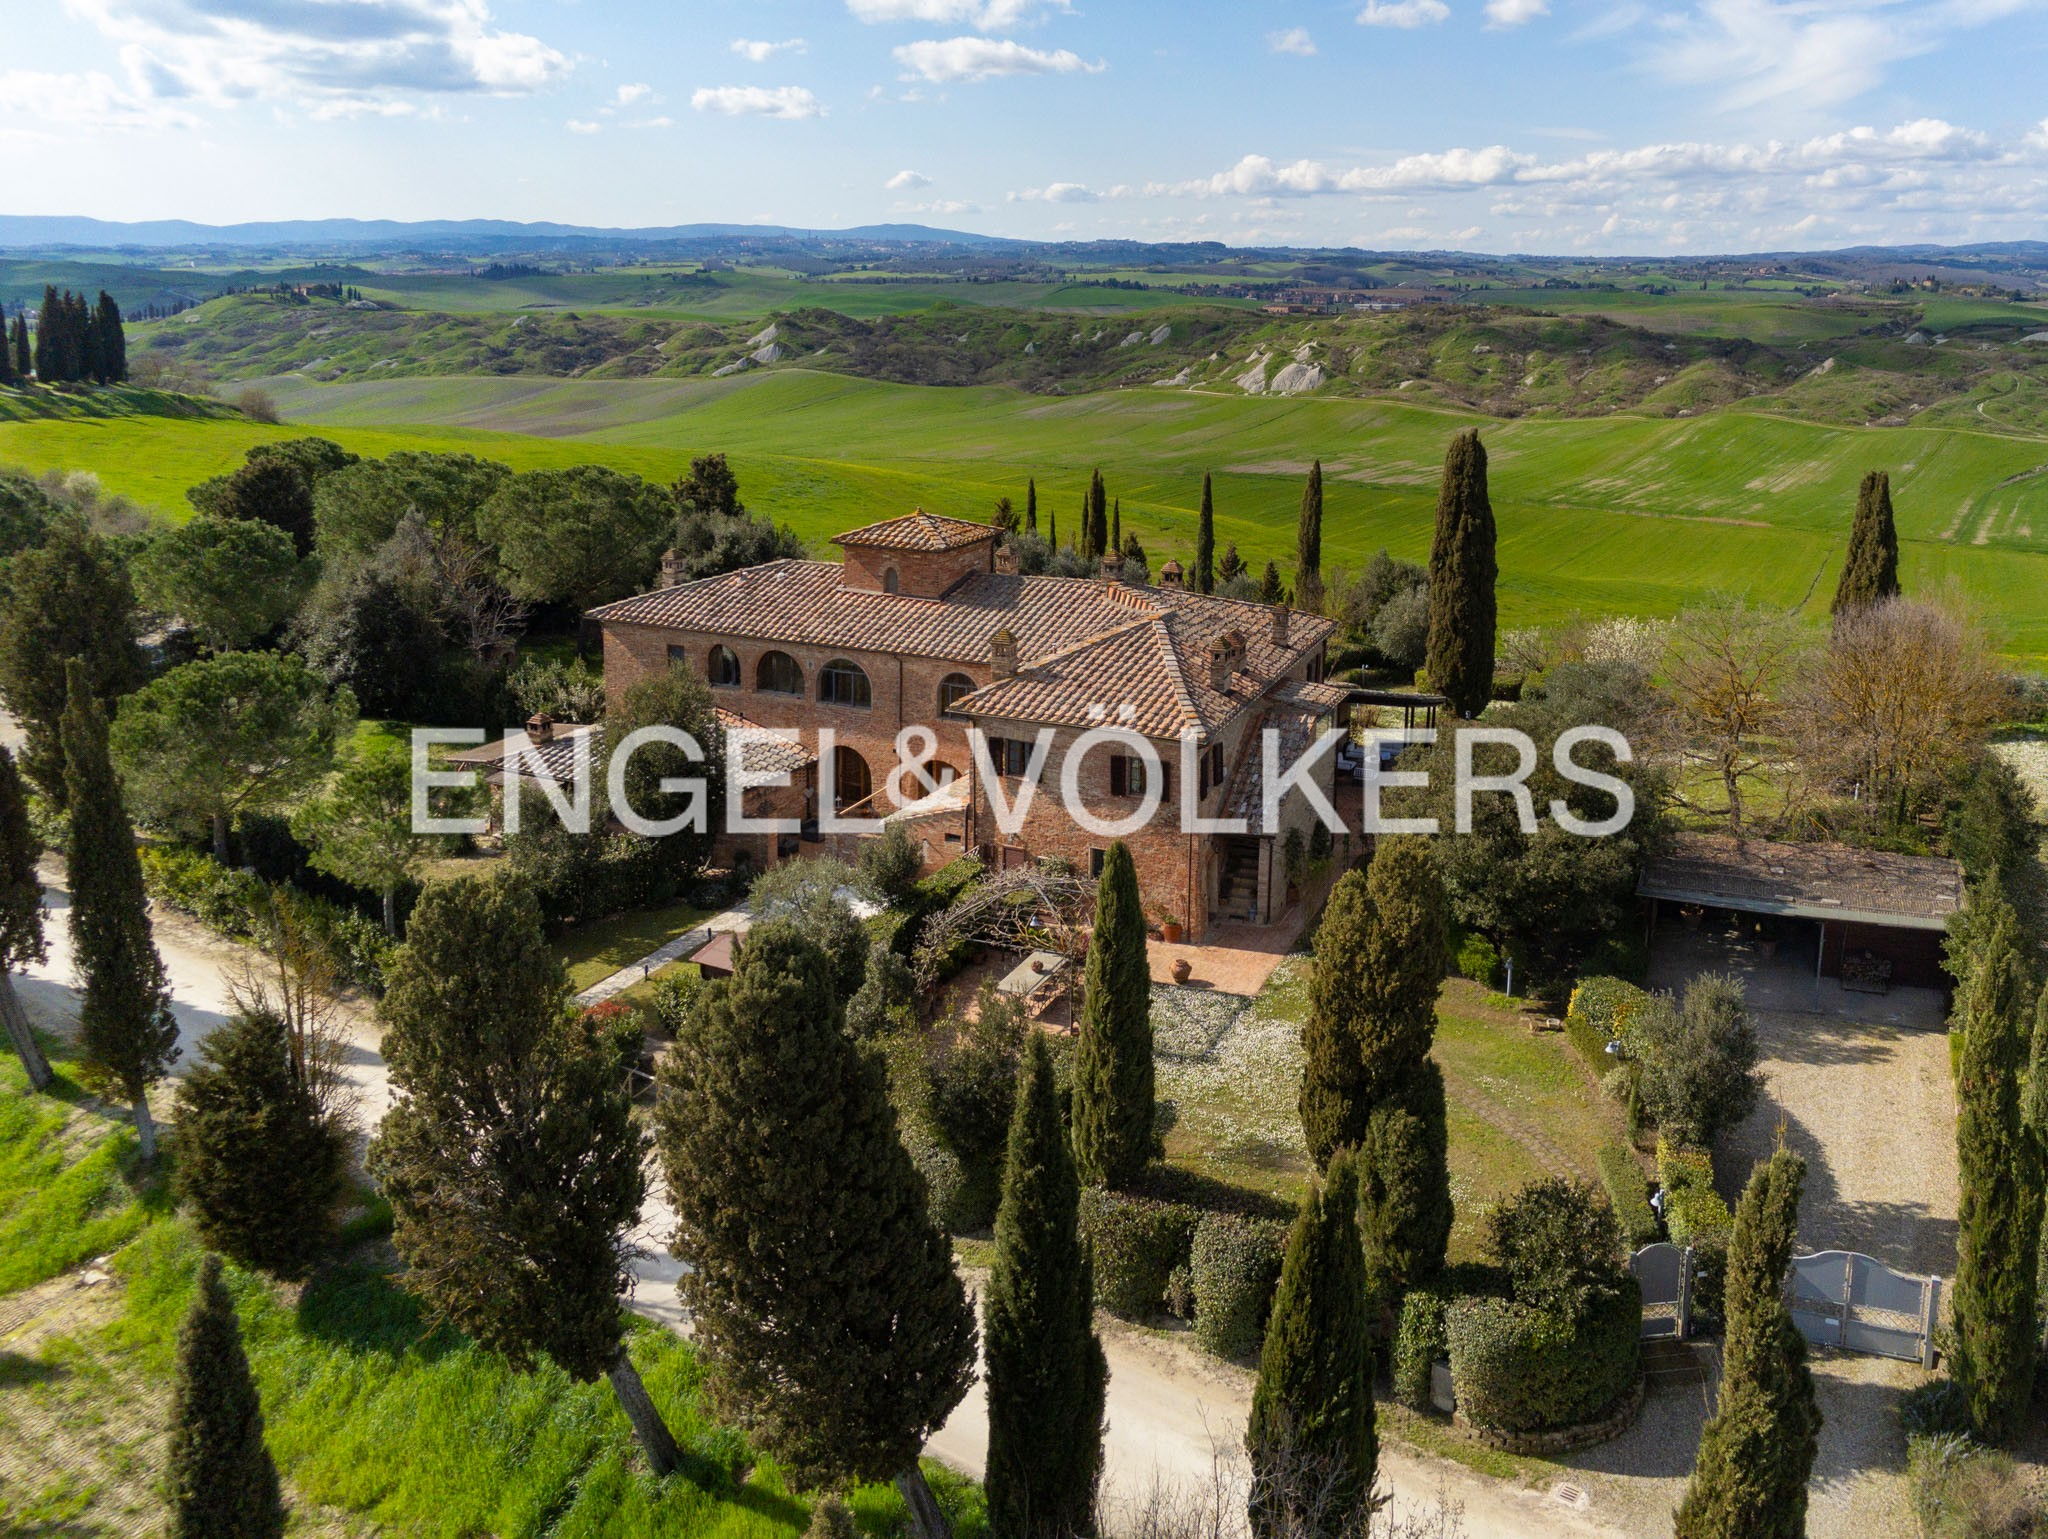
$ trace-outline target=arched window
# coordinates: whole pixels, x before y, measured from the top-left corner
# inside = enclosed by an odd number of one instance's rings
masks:
[[[883,591],[890,594],[900,593],[900,578],[898,570],[893,567],[885,569],[883,580]]]
[[[739,687],[743,681],[740,660],[733,650],[722,645],[716,645],[711,648],[708,659],[708,681],[712,686],[727,687]]]
[[[954,710],[955,703],[978,688],[973,679],[964,674],[955,673],[944,676],[938,688],[938,704],[941,716],[958,720],[966,720],[965,714]]]
[[[756,687],[760,692],[799,695],[804,694],[804,682],[801,668],[791,656],[779,651],[770,651],[763,654],[757,665]]]
[[[833,765],[833,792],[835,813],[866,800],[872,795],[872,781],[868,764],[857,751],[844,745],[837,745],[834,750]]]
[[[846,659],[836,659],[826,665],[819,675],[818,697],[821,702],[868,709],[872,703],[871,687],[868,675],[856,664]]]

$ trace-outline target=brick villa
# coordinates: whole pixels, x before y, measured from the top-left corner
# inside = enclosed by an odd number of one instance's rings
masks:
[[[782,560],[660,590],[597,608],[609,691],[680,662],[708,679],[727,723],[798,729],[808,750],[822,727],[837,734],[829,765],[834,803],[844,816],[897,819],[922,840],[930,863],[972,852],[994,867],[1054,855],[1092,871],[1109,841],[1071,819],[1058,796],[1066,750],[1091,726],[1125,727],[1155,744],[1166,772],[1161,809],[1146,829],[1128,836],[1150,917],[1199,939],[1214,922],[1279,922],[1288,910],[1287,833],[1310,834],[1313,814],[1298,791],[1282,801],[1275,827],[1262,826],[1262,728],[1278,732],[1284,767],[1332,727],[1350,692],[1321,682],[1332,621],[1276,607],[1198,594],[1183,587],[1179,565],[1168,561],[1155,585],[1124,580],[1114,554],[1096,580],[1018,574],[994,527],[920,512],[839,534],[840,561]],[[1143,793],[1144,760],[1098,748],[1078,765],[1083,803],[1107,822],[1129,817]],[[1026,820],[1013,838],[999,829],[988,786],[976,783],[969,727],[982,729],[1011,805],[1039,730],[1055,734]],[[939,792],[898,808],[883,789],[902,728],[922,724],[936,733]],[[816,820],[825,766],[812,751],[792,755],[788,790],[749,794],[748,812]],[[1183,734],[1193,735],[1199,816],[1247,819],[1245,835],[1185,831],[1180,812]],[[800,853],[806,835],[756,836],[746,855],[758,864]],[[1315,771],[1326,795],[1334,789],[1333,757]]]

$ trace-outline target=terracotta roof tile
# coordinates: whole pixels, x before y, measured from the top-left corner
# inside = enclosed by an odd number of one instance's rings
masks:
[[[999,532],[992,526],[931,514],[919,508],[908,515],[865,526],[835,536],[833,543],[840,545],[926,552],[937,552],[962,548],[995,539]]]

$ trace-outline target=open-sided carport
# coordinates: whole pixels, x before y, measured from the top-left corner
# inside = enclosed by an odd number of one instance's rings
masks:
[[[1835,843],[1792,844],[1719,835],[1679,834],[1646,866],[1637,890],[1647,901],[1652,934],[1666,908],[1751,915],[1789,940],[1812,931],[1815,978],[1839,978],[1846,987],[1882,992],[1893,984],[1945,990],[1952,982],[1944,966],[1943,939],[1950,919],[1964,904],[1964,880],[1960,866],[1952,860],[1858,849]]]

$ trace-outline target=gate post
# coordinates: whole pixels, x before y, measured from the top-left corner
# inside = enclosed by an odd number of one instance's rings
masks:
[[[1938,1319],[1941,1279],[1937,1276],[1930,1276],[1925,1280],[1924,1291],[1925,1302],[1923,1314],[1922,1367],[1930,1371],[1934,1368],[1936,1355],[1935,1332]]]
[[[1682,1250],[1680,1259],[1678,1297],[1676,1303],[1676,1339],[1682,1342],[1689,1339],[1689,1328],[1692,1297],[1693,1249],[1688,1246]]]
[[[1846,1347],[1848,1329],[1853,1306],[1856,1254],[1852,1252],[1845,1255],[1844,1265],[1843,1294],[1838,1322],[1838,1346]]]

